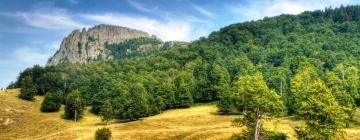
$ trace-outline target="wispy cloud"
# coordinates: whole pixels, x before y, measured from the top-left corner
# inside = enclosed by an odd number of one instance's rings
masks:
[[[131,6],[140,11],[146,12],[150,12],[156,9],[157,8],[148,8],[143,5],[142,4],[137,2],[134,0],[126,0]]]
[[[153,34],[166,41],[169,40],[180,40],[187,41],[191,40],[191,25],[188,23],[182,21],[171,19],[165,20],[167,21],[162,21],[145,17],[139,16],[141,17],[131,16],[125,15],[117,13],[105,13],[107,14],[89,15],[84,15],[84,18],[100,23],[102,23],[116,25],[133,28],[147,32],[151,34]]]
[[[252,2],[246,4],[240,3],[236,5],[232,5],[227,7],[231,12],[237,14],[241,14],[245,16],[249,19],[251,20],[260,19],[266,16],[275,16],[281,14],[298,14],[304,11],[309,10],[313,10],[322,9],[326,7],[332,6],[336,6],[349,4],[352,0],[325,0],[317,1],[295,0],[270,0],[268,1],[250,1]]]
[[[31,64],[37,64],[44,65],[49,57],[51,57],[58,48],[59,46],[59,42],[53,42],[47,43],[39,42],[35,42],[28,46],[24,46],[17,49],[12,53],[14,53],[13,56],[15,56],[15,61],[16,59],[18,63]]]
[[[191,4],[194,9],[204,15],[208,17],[214,17],[215,14],[208,10],[204,8],[194,4]]]
[[[31,11],[27,12],[6,13],[1,13],[2,15],[9,16],[17,18],[19,18],[19,21],[21,21],[30,26],[46,29],[71,29],[76,28],[87,27],[87,25],[81,23],[76,21],[69,15],[65,9],[55,8],[51,9],[49,9],[43,10],[45,9]]]

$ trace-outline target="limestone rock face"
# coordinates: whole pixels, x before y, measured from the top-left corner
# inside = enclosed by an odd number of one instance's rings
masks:
[[[54,55],[54,56],[49,59],[47,65],[56,65],[60,63],[78,63],[85,64],[96,60],[103,59],[101,60],[111,59],[111,52],[104,47],[106,43],[110,44],[114,44],[119,43],[132,39],[146,37],[151,38],[155,37],[145,32],[124,27],[108,25],[102,25],[98,25],[87,30],[83,29],[82,31],[78,30],[74,30],[70,35],[64,38],[60,46],[60,48]]]

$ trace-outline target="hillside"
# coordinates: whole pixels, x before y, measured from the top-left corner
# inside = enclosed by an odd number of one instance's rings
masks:
[[[229,138],[234,133],[241,132],[242,128],[235,127],[231,126],[231,121],[237,115],[223,116],[217,114],[217,108],[212,104],[202,104],[186,109],[176,109],[166,111],[159,115],[145,118],[138,121],[130,122],[118,122],[114,121],[108,126],[113,133],[114,139],[136,139],[141,140],[150,139],[154,140],[161,139],[175,139],[201,140],[205,139],[210,140],[221,140]],[[0,109],[3,113],[0,114],[0,137],[3,139],[93,139],[96,129],[104,126],[99,117],[88,112],[85,113],[85,117],[79,122],[75,123],[61,118],[62,111],[54,113],[40,113],[39,108],[42,98],[38,96],[34,102],[24,101],[16,97],[20,90],[8,90],[7,92],[1,91],[0,96],[1,100],[0,105]],[[294,132],[292,128],[300,123],[288,118],[286,119],[267,120],[264,127],[283,132],[287,132],[290,140],[294,139]],[[360,140],[360,126],[350,128],[352,129],[344,129],[347,133],[347,140]],[[360,111],[358,109],[356,117],[360,122]]]
[[[37,66],[27,69],[21,73],[16,83],[9,87],[21,87],[20,97],[26,100],[33,100],[35,95],[45,95],[44,101],[43,112],[58,111],[61,104],[65,104],[64,116],[68,119],[80,119],[82,110],[86,107],[94,114],[102,115],[101,110],[109,110],[105,115],[124,120],[135,120],[146,117],[153,116],[170,109],[188,108],[198,103],[218,102],[219,112],[224,114],[243,113],[246,119],[238,119],[239,123],[245,123],[251,131],[260,130],[261,126],[258,122],[268,116],[296,116],[296,120],[303,121],[306,125],[296,128],[297,136],[307,139],[328,139],[337,136],[340,129],[346,128],[356,113],[356,109],[360,106],[360,46],[360,29],[359,18],[360,6],[348,6],[332,9],[328,9],[302,13],[298,15],[282,15],[255,21],[232,24],[210,34],[208,38],[201,38],[189,44],[181,45],[187,47],[170,47],[163,50],[157,47],[161,42],[154,40],[142,39],[130,40],[117,44],[105,44],[106,48],[110,50],[116,59],[105,61],[95,61],[86,65],[65,63],[60,65],[43,67]],[[151,48],[158,50],[154,54]],[[147,47],[146,43],[155,44]]]

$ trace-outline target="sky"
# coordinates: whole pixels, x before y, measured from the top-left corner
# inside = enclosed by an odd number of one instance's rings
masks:
[[[54,54],[59,47],[62,39],[68,35],[72,30],[77,29],[88,28],[98,24],[106,24],[123,26],[144,31],[157,36],[165,41],[173,40],[188,41],[195,40],[202,36],[206,37],[210,33],[230,24],[259,19],[284,14],[298,14],[304,11],[323,9],[326,7],[338,7],[342,5],[358,5],[360,0],[257,0],[0,0],[0,88],[5,88],[11,81],[15,81],[19,73],[27,68],[37,64],[44,66],[49,58]]]

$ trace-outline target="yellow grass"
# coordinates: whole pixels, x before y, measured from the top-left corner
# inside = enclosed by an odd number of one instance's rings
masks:
[[[205,104],[186,109],[176,109],[165,111],[161,114],[145,118],[138,121],[124,123],[115,121],[108,125],[112,132],[113,139],[141,139],[148,140],[167,139],[207,140],[228,139],[232,134],[241,132],[243,128],[240,128],[231,126],[231,120],[238,116],[223,116],[216,113],[217,107],[212,104]],[[69,120],[65,120],[61,118],[63,111],[52,113],[41,113],[39,110],[42,98],[38,96],[34,102],[24,101],[17,98],[19,90],[8,90],[7,92],[1,91],[0,94],[0,139],[56,139],[60,140],[69,139],[93,139],[96,130],[104,126],[101,122],[99,117],[90,113],[86,112],[85,117],[78,122],[74,122]],[[277,119],[266,120],[264,123],[265,128],[273,130],[287,133],[290,139],[295,139],[295,133],[292,128],[302,123],[289,118],[281,118]],[[351,129],[344,129],[347,133],[347,139],[352,140],[360,139],[360,127],[353,126]],[[356,114],[360,119],[360,110]]]

